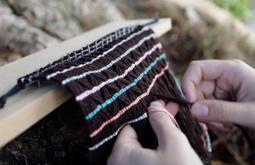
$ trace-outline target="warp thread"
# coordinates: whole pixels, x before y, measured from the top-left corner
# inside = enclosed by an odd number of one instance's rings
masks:
[[[68,88],[70,92],[74,95],[82,110],[84,115],[84,123],[88,129],[87,147],[89,156],[87,157],[91,160],[91,164],[105,164],[107,158],[111,151],[112,146],[116,137],[123,126],[130,124],[134,127],[138,134],[139,140],[143,146],[150,148],[157,148],[157,140],[155,135],[151,128],[147,118],[147,108],[151,101],[161,99],[166,102],[172,101],[180,104],[180,110],[176,116],[176,119],[181,129],[187,136],[192,146],[200,156],[205,164],[210,164],[206,151],[200,138],[201,130],[198,126],[199,125],[192,117],[188,110],[189,104],[184,100],[173,75],[168,70],[168,64],[165,55],[162,50],[162,46],[154,32],[146,26],[131,26],[119,30],[110,34],[82,49],[75,51],[60,59],[34,72],[20,78],[18,81],[21,86],[25,87],[37,81],[46,81],[50,80],[55,81]],[[3,97],[3,100],[16,92],[17,87]]]

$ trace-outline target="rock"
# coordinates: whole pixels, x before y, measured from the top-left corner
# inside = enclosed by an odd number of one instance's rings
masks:
[[[28,22],[38,29],[42,29],[46,32],[53,37],[63,40],[70,38],[83,32],[83,29],[80,24],[79,19],[75,16],[78,15],[80,8],[80,3],[84,0],[74,0],[76,1],[64,0],[59,1],[57,0],[43,0],[45,1],[37,0],[7,0],[8,4],[10,5],[17,15],[24,17]]]
[[[22,58],[22,55],[18,53],[16,53],[10,50],[6,49],[1,49],[0,52],[0,66],[5,64],[16,60]]]
[[[81,17],[80,15],[81,24],[85,27],[89,29],[90,29],[103,24],[107,22],[114,21],[122,20],[124,19],[121,13],[115,6],[111,1],[107,0],[86,0],[81,3]]]
[[[127,1],[123,0],[113,0],[113,1],[124,15],[130,18],[135,18],[138,16],[142,17],[146,17],[158,11],[161,17],[170,17],[179,22],[181,26],[181,30],[192,36],[194,39],[198,38],[202,44],[201,47],[204,52],[203,58],[211,58],[212,55],[213,58],[224,57],[229,58],[233,57],[241,59],[250,64],[254,66],[253,62],[255,59],[254,53],[255,55],[255,33],[250,29],[242,22],[234,17],[228,12],[218,7],[211,2],[206,0],[156,0],[158,1],[150,0],[139,0],[141,1],[131,0]],[[210,45],[203,45],[204,40],[209,40]],[[163,38],[172,36],[166,35]],[[166,48],[172,45],[165,45]],[[223,52],[227,54],[217,54]],[[208,50],[213,51],[208,53],[207,54]],[[182,58],[188,62],[188,59]],[[197,58],[189,58],[192,59],[199,59]]]
[[[42,30],[37,28],[36,28],[27,22],[23,17],[19,17],[14,14],[10,9],[10,7],[6,4],[5,4],[3,0],[0,0],[0,22],[4,22],[0,27],[0,48],[7,48],[13,51],[14,52],[18,52],[24,55],[27,55],[59,42],[59,40],[51,36]]]
[[[2,58],[1,58],[0,59],[0,66],[2,66],[8,62],[4,59]]]
[[[22,58],[22,55],[17,53],[14,53],[10,54],[7,58],[7,62],[11,62],[19,59]]]
[[[97,26],[113,20],[119,20],[123,19],[122,15],[115,6],[110,0],[74,0],[76,1],[68,0],[63,0],[59,1],[55,0],[44,0],[43,2],[40,0],[18,0],[20,1],[12,0],[7,0],[8,3],[17,14],[25,18],[31,24],[38,28],[46,31],[50,35],[62,40],[68,39],[81,33],[85,30],[90,29]]]

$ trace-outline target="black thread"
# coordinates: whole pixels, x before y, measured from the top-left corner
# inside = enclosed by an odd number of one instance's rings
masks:
[[[249,146],[251,154],[249,158],[250,163],[253,164],[255,163],[254,157],[253,159],[252,157],[255,152],[253,150],[254,147],[251,139],[248,133],[244,127],[238,124],[235,124],[236,127],[241,131]]]
[[[184,99],[177,98],[169,96],[161,95],[155,93],[151,93],[151,95],[162,97],[163,97],[170,101],[178,104],[182,106],[184,106],[188,108],[190,108],[191,107],[193,103],[190,103]]]
[[[18,83],[6,93],[0,97],[0,109],[2,109],[6,103],[7,98],[9,98],[9,97],[14,95],[25,88],[24,86],[19,83]]]
[[[155,13],[151,21],[147,22],[149,23],[142,24],[142,26],[147,26],[157,23],[159,20],[159,13]]]

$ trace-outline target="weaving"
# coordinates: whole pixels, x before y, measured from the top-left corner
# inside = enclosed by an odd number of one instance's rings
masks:
[[[86,146],[87,157],[92,164],[105,164],[106,160],[110,153],[114,142],[119,132],[125,125],[130,124],[137,132],[139,140],[144,147],[153,148],[157,148],[157,142],[156,137],[148,121],[147,108],[151,102],[160,99],[166,102],[180,100],[184,99],[172,73],[169,70],[169,65],[167,61],[161,45],[156,35],[148,26],[139,25],[122,28],[100,39],[89,45],[71,53],[56,61],[34,72],[24,76],[18,80],[18,88],[24,88],[36,82],[55,81],[68,89],[72,93],[80,107],[84,115],[84,126],[87,129]],[[205,164],[210,164],[201,137],[202,131],[198,124],[191,116],[188,105],[184,103],[180,105],[180,109],[176,116],[176,119],[181,129],[188,138],[192,146],[199,155]],[[6,99],[9,95],[5,95],[2,99],[2,101]]]

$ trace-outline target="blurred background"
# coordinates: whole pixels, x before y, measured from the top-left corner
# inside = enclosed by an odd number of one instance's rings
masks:
[[[171,66],[179,79],[190,62],[197,59],[228,59],[237,58],[242,60],[252,66],[255,66],[255,0],[0,0],[0,67],[8,63],[55,44],[73,37],[101,25],[111,21],[128,19],[149,18],[157,12],[162,17],[171,17],[173,21],[173,29],[161,38],[164,48],[168,55],[170,60]],[[65,124],[67,121],[61,117],[62,114],[57,110],[32,128],[9,144],[0,151],[0,164],[55,164],[54,162],[61,162],[54,159],[62,159],[68,154],[64,146],[54,146],[55,143],[62,144],[67,141],[73,139],[76,134],[68,132],[67,126]],[[255,137],[254,132],[247,130],[250,138],[250,144],[238,128],[234,128],[227,135],[220,132],[211,132],[213,152],[212,155],[213,165],[245,165],[250,164],[250,159],[255,159],[252,151],[255,150],[251,144],[255,143]],[[58,109],[68,109],[70,106],[63,106]],[[48,150],[49,142],[52,146],[52,151]],[[52,154],[55,156],[47,156],[47,154]]]

